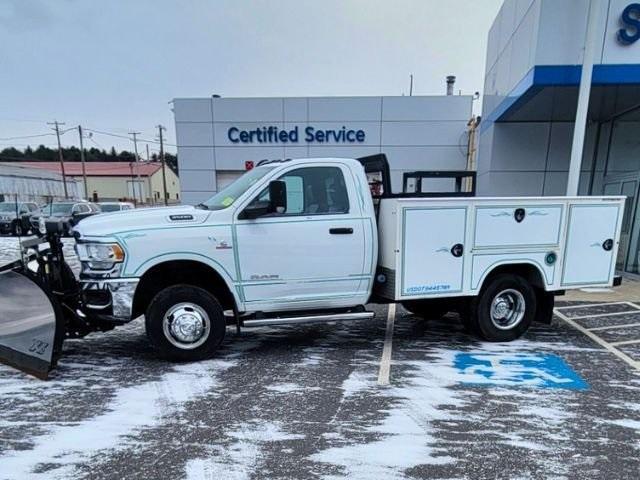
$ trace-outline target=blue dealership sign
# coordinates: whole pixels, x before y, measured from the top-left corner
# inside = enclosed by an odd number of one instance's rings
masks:
[[[460,375],[461,383],[477,385],[546,388],[556,388],[576,390],[583,390],[588,389],[588,384],[557,355],[549,354],[509,354],[481,352],[477,353],[456,353],[454,360],[454,366]]]

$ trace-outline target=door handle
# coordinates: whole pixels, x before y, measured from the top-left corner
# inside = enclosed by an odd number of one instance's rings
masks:
[[[353,234],[353,228],[349,227],[341,227],[339,228],[330,228],[329,231],[330,234],[339,235],[348,235]]]

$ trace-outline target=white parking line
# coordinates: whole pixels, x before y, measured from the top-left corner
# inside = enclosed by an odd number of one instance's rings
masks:
[[[589,331],[597,331],[613,329],[632,327],[639,327],[640,323],[631,323],[633,324],[613,325],[602,326],[598,327],[588,328]]]
[[[384,345],[380,365],[377,385],[388,385],[389,383],[392,348],[393,332],[396,313],[396,303],[389,304]]]
[[[628,305],[636,309],[640,310],[640,307],[631,302],[625,301],[619,302],[613,302],[594,304],[587,304],[573,305],[556,307],[555,310],[563,310],[583,308],[598,307],[604,306],[623,305]]]
[[[589,318],[594,318],[605,317],[621,315],[628,314],[634,314],[639,313],[639,309],[634,311],[627,311],[608,313],[595,314],[589,315],[570,317],[571,319],[575,320],[579,320]]]
[[[628,345],[640,343],[640,339],[635,339],[637,340],[629,340],[616,342],[612,342],[611,345],[616,346]]]
[[[572,327],[586,335],[600,345],[636,370],[640,371],[640,362],[638,362],[619,350],[612,344],[604,340],[592,332],[575,322],[570,318],[567,317],[556,308],[554,312],[558,317]]]

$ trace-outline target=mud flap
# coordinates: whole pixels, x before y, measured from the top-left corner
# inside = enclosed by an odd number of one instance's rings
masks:
[[[553,312],[555,300],[553,293],[545,291],[541,289],[536,289],[537,301],[536,315],[534,321],[548,325],[552,323],[553,319]]]
[[[50,297],[35,275],[20,269],[0,272],[0,361],[41,379],[46,379],[49,373],[55,366],[61,351],[64,334],[63,318],[58,303]]]

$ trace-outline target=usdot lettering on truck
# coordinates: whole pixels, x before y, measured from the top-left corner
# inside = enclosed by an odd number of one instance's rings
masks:
[[[199,206],[141,209],[87,218],[75,228],[78,255],[83,268],[78,282],[63,262],[54,227],[45,236],[56,254],[41,261],[54,276],[41,275],[32,288],[45,290],[52,302],[50,319],[37,335],[25,320],[22,334],[3,337],[0,323],[0,356],[15,352],[12,362],[44,376],[55,362],[63,334],[70,337],[106,330],[144,315],[147,335],[160,355],[171,360],[195,360],[212,357],[223,339],[228,324],[241,328],[270,325],[372,318],[366,304],[399,302],[415,314],[428,316],[456,310],[469,329],[488,341],[510,341],[522,335],[534,321],[551,322],[554,296],[574,287],[612,286],[624,204],[624,197],[553,197],[475,198],[458,191],[447,193],[392,193],[386,156],[380,155],[359,159],[319,158],[263,162]],[[30,277],[25,268],[14,264],[9,274]],[[34,339],[49,347],[32,352],[28,340]],[[8,277],[0,282],[1,290],[12,279]]]

